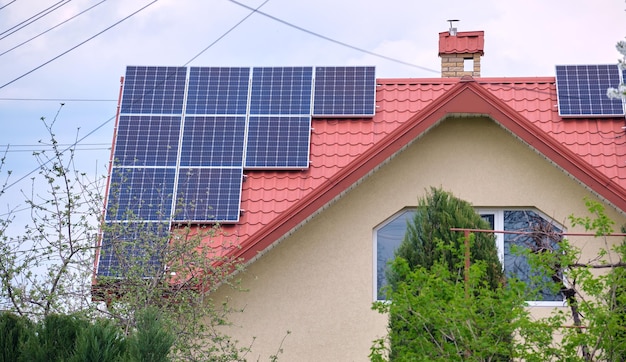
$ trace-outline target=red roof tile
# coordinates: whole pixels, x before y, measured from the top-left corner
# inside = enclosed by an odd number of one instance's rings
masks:
[[[626,155],[623,118],[581,119],[565,119],[558,117],[555,78],[483,78],[477,79],[437,78],[433,79],[379,79],[376,96],[377,112],[373,119],[313,119],[311,143],[310,168],[299,171],[245,171],[247,177],[243,185],[241,206],[244,211],[238,225],[224,225],[224,230],[232,241],[234,235],[240,247],[235,254],[248,260],[253,258],[311,217],[381,163],[449,113],[465,113],[488,114],[521,139],[534,147],[559,166],[622,210],[626,210]]]
[[[454,37],[448,32],[443,32],[439,33],[439,55],[450,54],[461,54],[465,53],[470,54],[480,53],[482,56],[484,53],[484,31],[473,31],[471,32],[458,32]]]

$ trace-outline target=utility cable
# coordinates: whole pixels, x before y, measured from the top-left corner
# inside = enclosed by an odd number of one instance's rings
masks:
[[[51,13],[57,10],[73,0],[64,0],[58,2],[25,20],[6,30],[0,33],[0,35],[5,35],[2,37],[0,37],[0,41],[1,40],[31,24]],[[10,32],[7,34],[5,33]]]
[[[1,10],[5,8],[15,2],[17,1],[15,0],[13,0],[8,3],[0,7],[0,11]]]
[[[0,52],[0,56],[1,56],[10,52],[41,36],[68,22],[69,21],[89,11],[108,0],[103,0],[99,2],[67,19],[50,28],[27,40],[1,53]]]
[[[411,63],[400,60],[377,53],[361,48],[343,42],[317,33],[281,19],[261,11],[254,11],[257,13],[278,22],[308,34],[322,39],[360,52],[403,65],[439,74],[440,70],[435,70]],[[255,10],[254,8],[234,0],[228,0],[231,2],[245,8],[251,10]]]
[[[0,101],[43,101],[66,102],[115,102],[118,100],[112,99],[99,99],[77,98],[0,98]]]
[[[76,141],[70,146],[64,149],[62,152],[66,152],[78,144],[116,118],[116,114],[102,123],[97,127],[91,131],[81,138]],[[15,185],[19,183],[40,169],[39,166],[17,180],[9,184],[1,190],[6,191]],[[251,15],[267,2],[266,0],[265,2],[255,9],[242,20],[238,22],[235,26],[231,27],[228,31],[217,39],[221,40],[224,36],[232,31]],[[214,41],[208,46],[195,56],[193,57],[187,62],[184,64],[188,64],[211,47],[217,43],[217,41]],[[156,0],[139,10],[140,11],[158,0]],[[129,17],[135,14],[136,12],[129,16]],[[0,87],[1,88],[5,86]]]
[[[153,0],[153,1],[118,21],[112,25],[99,32],[67,50],[47,61],[25,73],[10,81],[0,86],[0,90],[1,89],[28,75],[50,63],[55,60],[72,51],[90,41],[102,34],[118,25],[152,5],[156,3],[159,0]]]
[[[259,12],[259,9],[266,4],[270,0],[266,0],[256,8],[247,8],[252,11],[219,37],[211,43],[201,51],[185,63],[183,66],[186,66],[205,52],[221,40],[227,35],[255,13]]]

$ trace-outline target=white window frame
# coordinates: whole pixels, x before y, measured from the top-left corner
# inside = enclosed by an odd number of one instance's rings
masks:
[[[546,220],[560,228],[564,232],[566,232],[566,228],[552,218],[535,208],[530,207],[520,208],[511,207],[499,208],[493,208],[475,207],[476,212],[481,215],[494,215],[494,230],[504,230],[504,211],[511,210],[531,210],[539,215]],[[378,225],[373,230],[373,276],[372,280],[373,284],[373,301],[385,301],[378,298],[378,263],[377,259],[378,249],[378,231],[389,224],[394,221],[403,214],[408,211],[415,211],[415,208],[406,208],[397,212]],[[529,307],[559,307],[566,306],[565,298],[563,301],[525,301]],[[495,233],[498,256],[504,269],[504,233]],[[566,286],[568,281],[564,280]]]

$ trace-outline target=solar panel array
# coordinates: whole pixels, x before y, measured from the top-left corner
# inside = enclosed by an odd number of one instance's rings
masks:
[[[556,66],[556,81],[559,111],[559,115],[566,117],[603,116],[607,117],[624,115],[624,107],[621,99],[612,99],[607,96],[607,89],[611,87],[616,88],[621,82],[621,75],[617,64],[611,64],[609,65],[560,65]]]
[[[126,72],[116,133],[106,210],[98,275],[116,276],[121,262],[113,251],[113,245],[131,240],[146,230],[174,222],[204,223],[209,222],[238,222],[240,213],[241,193],[244,169],[302,169],[308,167],[312,116],[352,117],[372,117],[375,112],[375,79],[373,67],[161,67],[128,66]],[[148,258],[150,265],[158,265],[158,259]],[[132,248],[126,252],[137,254]]]

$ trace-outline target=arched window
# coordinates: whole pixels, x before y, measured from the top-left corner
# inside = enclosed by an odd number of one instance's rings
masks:
[[[490,223],[492,230],[533,232],[539,232],[533,235],[523,234],[512,234],[496,233],[496,242],[498,253],[507,277],[516,277],[532,286],[532,281],[536,274],[532,271],[527,259],[514,249],[529,248],[536,250],[543,248],[558,249],[559,234],[565,230],[563,226],[536,210],[532,209],[498,209],[476,208],[477,212]],[[374,280],[375,300],[384,300],[385,296],[381,289],[387,284],[385,272],[389,261],[393,259],[395,250],[403,240],[406,230],[407,222],[411,222],[416,211],[412,209],[405,209],[389,218],[374,229],[374,267],[375,273]],[[545,288],[540,291],[536,301],[528,301],[532,305],[554,306],[563,305],[563,297],[560,292]]]

